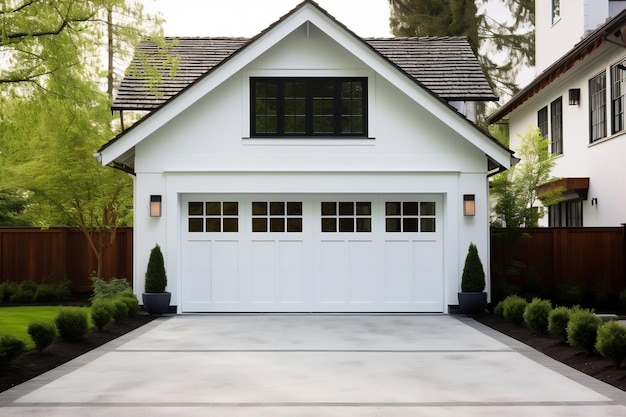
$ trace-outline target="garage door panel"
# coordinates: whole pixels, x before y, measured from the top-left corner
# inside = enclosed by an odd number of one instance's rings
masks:
[[[183,276],[187,278],[183,288],[184,298],[191,304],[210,302],[212,298],[211,271],[211,263],[210,261],[212,242],[200,241],[190,241],[187,245],[183,260]]]
[[[309,304],[310,297],[310,288],[306,285],[310,279],[308,273],[305,268],[305,262],[304,251],[305,243],[301,241],[279,241],[278,244],[279,249],[277,262],[278,266],[278,279],[280,280],[279,291],[279,299],[281,303],[304,304]]]
[[[239,241],[215,241],[213,245],[212,262],[212,290],[213,294],[212,301],[215,303],[239,303],[241,300],[241,289],[239,260],[240,256],[240,245]]]
[[[415,296],[415,301],[419,303],[435,303],[440,300],[443,289],[442,264],[443,264],[442,251],[438,242],[431,242],[417,241],[412,244],[413,251],[415,284],[417,290]]]
[[[345,278],[347,269],[345,251],[345,243],[339,240],[337,241],[324,241],[320,242],[319,252],[320,254],[316,267],[318,273],[316,273],[316,285],[319,289],[319,295],[316,301],[320,304],[335,303],[344,303],[346,300],[346,287]]]
[[[251,266],[250,270],[251,282],[251,303],[274,303],[276,300],[276,291],[277,291],[275,279],[276,279],[275,262],[276,251],[274,241],[253,241],[251,244]]]
[[[375,250],[373,241],[347,241],[348,253],[348,270],[347,277],[349,281],[348,285],[349,303],[371,304],[376,302],[377,290],[377,278]]]
[[[408,241],[386,241],[384,251],[384,278],[383,282],[384,288],[384,302],[394,304],[406,304],[412,301],[414,293],[412,259],[411,247]]]

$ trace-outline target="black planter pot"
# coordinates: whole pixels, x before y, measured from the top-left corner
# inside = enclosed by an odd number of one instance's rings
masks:
[[[171,292],[165,292],[163,293],[142,293],[142,297],[143,305],[145,311],[152,315],[161,315],[167,312],[168,310],[171,298]]]
[[[487,305],[487,292],[459,292],[458,295],[459,306],[464,314],[469,315],[475,315],[479,314],[484,313]]]

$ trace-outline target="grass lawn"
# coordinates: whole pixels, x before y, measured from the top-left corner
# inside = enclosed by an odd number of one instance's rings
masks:
[[[41,306],[25,306],[21,307],[4,307],[0,308],[0,334],[11,334],[22,340],[26,343],[26,349],[29,350],[36,348],[34,344],[27,331],[29,324],[36,321],[50,321],[54,322],[54,320],[61,309],[74,308],[85,308],[89,311],[88,307]],[[94,327],[90,319],[89,326]]]

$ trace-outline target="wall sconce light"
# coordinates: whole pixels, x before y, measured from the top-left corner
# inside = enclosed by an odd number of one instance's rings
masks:
[[[580,88],[575,88],[577,89],[569,89],[569,105],[579,105],[580,103]]]
[[[598,204],[598,199],[596,198],[592,198],[591,201],[591,205],[594,206],[594,205],[597,206]]]
[[[473,194],[466,194],[464,195],[463,196],[463,212],[464,216],[475,216],[475,195]]]
[[[151,195],[150,198],[150,216],[153,217],[161,217],[162,197],[161,195]]]

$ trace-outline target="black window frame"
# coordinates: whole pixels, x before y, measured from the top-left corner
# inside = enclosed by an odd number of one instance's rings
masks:
[[[606,138],[607,134],[607,115],[606,108],[607,104],[606,91],[606,71],[604,71],[599,74],[589,79],[589,143],[593,143],[599,140]]]
[[[563,113],[562,96],[550,103],[551,133],[551,153],[557,155],[563,154]]]
[[[368,138],[368,77],[250,77],[250,136],[254,138],[275,137],[287,138],[314,137]],[[259,104],[267,103],[271,100],[276,100],[275,115],[271,114],[276,127],[275,131],[257,131],[257,86],[259,82],[275,84],[276,90],[276,98],[266,96],[259,98]],[[332,83],[333,94],[332,99],[332,114],[315,112],[319,107],[314,104],[324,105],[323,101],[330,101],[328,97],[319,98],[314,95],[315,83]],[[361,97],[342,97],[342,88],[343,83],[360,83],[361,91]],[[304,97],[291,98],[285,94],[288,83],[304,83]],[[287,117],[302,119],[304,117],[304,130],[297,132],[286,132]],[[325,116],[332,119],[332,131],[328,130],[321,132],[314,131],[314,119],[319,120]],[[302,105],[293,101],[304,100],[304,114],[290,113],[285,109],[291,99],[294,107]],[[351,106],[360,101],[361,107],[361,112],[343,113],[342,108],[342,98]],[[349,119],[351,123],[360,117],[359,131],[342,131],[342,123]],[[260,112],[260,116],[268,115]]]
[[[544,107],[540,109],[537,113],[537,127],[539,128],[541,136],[548,139],[549,129],[549,125],[548,121],[549,117],[548,110],[548,106],[544,106]]]
[[[549,227],[583,227],[583,200],[579,199],[573,199],[575,200],[563,201],[548,207],[549,221]]]
[[[625,119],[626,105],[626,60],[622,60],[622,61],[612,66],[611,67],[611,118],[612,122],[611,127],[611,133],[616,134],[626,129]]]

